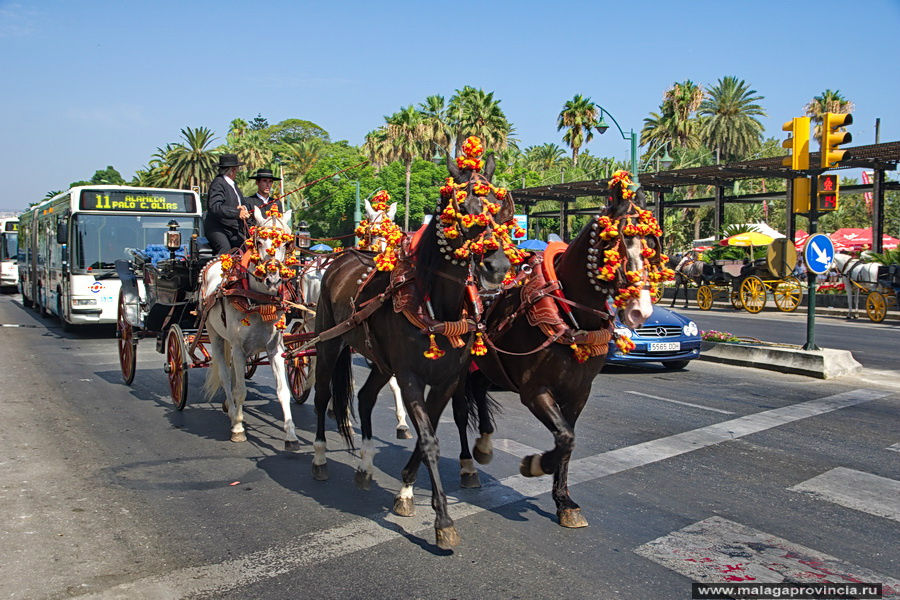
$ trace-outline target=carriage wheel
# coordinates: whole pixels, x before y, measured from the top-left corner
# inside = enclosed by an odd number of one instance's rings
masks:
[[[664,290],[663,286],[660,284],[656,286],[655,293],[651,297],[652,303],[656,304],[661,300],[663,296]]]
[[[307,356],[300,357],[290,357],[286,359],[286,372],[291,393],[296,403],[303,404],[308,398],[311,388],[304,389],[305,385],[309,378],[312,365],[311,357]],[[299,320],[294,322],[289,333],[294,334],[304,333],[306,329],[302,320]]]
[[[188,376],[187,349],[182,329],[175,323],[169,328],[166,338],[166,361],[165,370],[168,376],[171,395],[176,410],[183,410],[186,404],[188,384]]]
[[[879,291],[871,291],[866,298],[866,312],[871,321],[878,323],[882,322],[886,315],[887,307],[885,298]]]
[[[743,308],[743,304],[742,304],[739,290],[735,289],[731,289],[729,293],[731,305],[736,309],[739,310]]]
[[[698,288],[696,299],[699,308],[703,310],[710,310],[713,302],[713,294],[709,285],[703,285]]]
[[[787,312],[793,312],[800,304],[802,293],[802,289],[799,280],[792,276],[788,276],[776,285],[773,291],[774,300],[780,311]]]
[[[121,372],[125,384],[130,386],[133,381],[136,371],[136,353],[137,341],[134,335],[134,327],[127,321],[124,294],[120,289],[118,301],[117,326],[118,348]]]
[[[744,309],[751,313],[758,313],[764,308],[766,301],[766,286],[759,277],[751,275],[744,279],[740,287],[740,297]]]
[[[250,357],[249,357],[246,365],[245,366],[244,378],[247,380],[251,379],[255,373],[257,369],[259,360],[261,359],[261,353],[257,353]]]

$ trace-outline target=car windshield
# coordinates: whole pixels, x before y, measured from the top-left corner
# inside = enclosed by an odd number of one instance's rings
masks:
[[[72,247],[69,252],[72,259],[72,268],[77,271],[91,271],[99,269],[112,269],[116,259],[130,259],[127,249],[145,250],[148,246],[164,244],[164,231],[168,230],[168,222],[174,218],[170,216],[77,214],[73,219]],[[199,218],[181,216],[176,218],[184,240],[199,227]]]
[[[0,259],[4,260],[15,259],[17,255],[17,232],[6,232],[2,234],[2,245],[0,245]]]

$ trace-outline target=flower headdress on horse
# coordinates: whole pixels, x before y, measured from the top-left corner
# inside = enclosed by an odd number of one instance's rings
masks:
[[[355,234],[359,240],[357,248],[361,250],[368,250],[379,251],[374,260],[376,267],[379,271],[391,271],[397,266],[397,251],[403,238],[403,233],[398,225],[392,221],[389,210],[390,196],[385,189],[376,194],[368,205],[375,211],[382,214],[382,218],[372,221],[367,218],[362,220],[355,230]]]

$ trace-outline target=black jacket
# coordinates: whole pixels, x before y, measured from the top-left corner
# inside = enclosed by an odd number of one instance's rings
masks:
[[[228,233],[239,234],[243,231],[241,221],[238,217],[239,213],[238,204],[239,200],[251,210],[253,205],[246,202],[225,179],[224,175],[217,175],[210,184],[208,195],[207,212],[204,223],[206,231],[222,231]]]
[[[244,198],[244,201],[251,213],[253,212],[253,207],[259,207],[264,215],[266,211],[271,205],[272,200],[271,195],[266,204],[263,204],[263,202],[258,195],[255,193],[251,196]],[[277,204],[279,212],[284,213],[283,204],[281,200],[277,200]]]

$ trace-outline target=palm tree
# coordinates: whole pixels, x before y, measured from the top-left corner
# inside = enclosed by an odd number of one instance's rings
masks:
[[[814,137],[819,140],[821,148],[821,129],[824,113],[828,112],[842,114],[852,113],[855,107],[852,102],[843,97],[839,89],[834,91],[827,89],[820,95],[814,97],[804,108],[805,114],[810,117],[815,124]]]
[[[447,110],[444,97],[439,95],[430,95],[419,106],[422,116],[426,139],[425,143],[435,153],[439,153],[449,156],[450,152],[450,129],[447,123]]]
[[[464,86],[463,90],[456,90],[456,94],[450,99],[448,106],[448,123],[455,138],[455,153],[459,154],[462,144],[467,137],[474,135],[480,137],[486,150],[502,150],[508,145],[513,129],[499,105],[500,101],[493,98],[493,92],[488,93],[470,86]]]
[[[557,145],[552,143],[546,143],[540,146],[531,146],[526,148],[524,152],[526,166],[536,171],[544,172],[559,166],[562,160],[565,155],[565,151]]]
[[[751,153],[759,147],[762,138],[763,126],[757,117],[766,116],[765,110],[755,102],[764,99],[744,81],[731,76],[727,76],[720,79],[709,91],[708,97],[701,102],[698,113],[704,120],[701,130],[701,138],[705,145],[716,152],[717,161],[739,159]]]
[[[202,190],[209,181],[215,176],[218,154],[209,147],[214,139],[214,134],[210,129],[203,127],[195,129],[188,127],[181,130],[185,143],[176,143],[167,154],[166,161],[171,167],[170,180],[172,184],[186,189],[192,186],[199,186]]]
[[[386,124],[367,135],[363,148],[372,163],[377,166],[382,166],[390,162],[399,161],[405,165],[405,200],[404,229],[409,231],[409,207],[412,162],[428,151],[427,130],[422,114],[411,105],[385,118]]]
[[[660,106],[660,113],[650,113],[650,117],[644,119],[644,125],[641,132],[641,145],[649,145],[648,151],[651,152],[668,143],[672,147],[695,148],[699,146],[698,130],[699,120],[693,116],[702,103],[704,96],[703,89],[689,80],[680,83],[676,82],[665,92],[663,101]]]
[[[572,150],[572,165],[577,167],[579,150],[583,144],[592,140],[593,136],[593,129],[597,124],[598,106],[589,99],[577,93],[572,100],[566,101],[557,119],[557,131],[568,128],[562,139]]]

